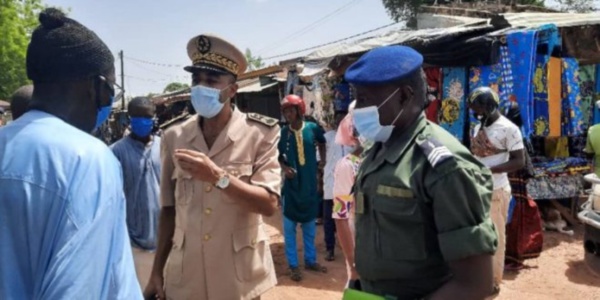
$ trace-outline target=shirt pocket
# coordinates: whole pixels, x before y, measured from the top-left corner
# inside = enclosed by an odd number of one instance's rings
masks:
[[[222,167],[224,171],[228,173],[231,178],[235,177],[246,183],[250,184],[250,180],[253,173],[253,165],[250,163],[230,163]],[[227,203],[236,203],[236,200],[231,198],[224,193],[220,193],[222,194],[222,200]]]
[[[233,241],[233,246],[234,252],[233,257],[236,274],[239,281],[244,282],[252,282],[266,277],[272,269],[272,264],[271,255],[268,242],[269,238],[262,225],[257,225],[234,232],[232,237]]]
[[[168,262],[166,270],[166,279],[167,283],[176,284],[180,283],[183,275],[184,257],[184,249],[185,235],[183,230],[179,228],[175,228],[173,237],[172,241],[173,243],[172,248],[169,255]]]
[[[177,168],[173,172],[171,179],[175,181],[175,193],[174,191],[175,199],[175,205],[188,205],[194,193],[194,180],[191,175]]]
[[[409,196],[411,192],[405,189],[398,189],[406,192],[405,196],[392,197],[387,195],[376,194],[372,202],[376,253],[381,259],[396,261],[414,261],[423,260],[427,258],[425,243],[425,231],[418,199]]]

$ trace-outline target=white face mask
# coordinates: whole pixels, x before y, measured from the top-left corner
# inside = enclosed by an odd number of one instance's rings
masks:
[[[197,113],[201,116],[207,118],[212,118],[219,114],[223,108],[225,104],[220,101],[221,90],[213,88],[198,85],[191,88],[191,101],[194,108]]]
[[[400,118],[404,111],[404,106],[393,121],[391,125],[384,126],[380,124],[378,109],[390,100],[399,90],[399,87],[385,100],[378,106],[372,106],[356,109],[353,112],[353,119],[354,125],[360,135],[368,140],[375,142],[386,142],[390,137],[395,127],[393,124]]]

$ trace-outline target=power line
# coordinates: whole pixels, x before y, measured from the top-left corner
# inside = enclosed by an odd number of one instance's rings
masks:
[[[347,9],[351,6],[357,4],[360,0],[352,0],[341,7],[308,25],[295,32],[280,40],[270,44],[267,46],[260,49],[257,53],[261,54],[266,50],[273,50],[278,48],[286,44],[291,40],[305,34],[313,29],[318,25],[328,19],[342,12]],[[273,46],[279,44],[277,43],[281,43],[277,46],[273,47]]]
[[[282,54],[280,54],[265,58],[263,58],[263,60],[267,60],[286,56],[299,53],[306,51],[315,49],[334,44],[365,35],[397,24],[400,22],[395,22],[390,24],[386,25],[373,29],[344,38],[330,42],[311,47]]]
[[[175,64],[168,64],[153,62],[135,58],[131,57],[125,56],[126,59],[140,63],[145,64],[156,66],[165,67],[174,67],[179,68],[183,67],[183,66]]]

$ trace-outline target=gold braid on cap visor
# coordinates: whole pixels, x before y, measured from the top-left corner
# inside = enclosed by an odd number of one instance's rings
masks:
[[[238,74],[239,66],[237,63],[230,59],[221,55],[211,52],[203,54],[198,52],[195,52],[192,59],[194,65],[203,64],[207,64],[222,68],[236,75]]]

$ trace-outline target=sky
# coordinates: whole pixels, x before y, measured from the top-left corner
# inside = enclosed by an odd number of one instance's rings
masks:
[[[118,58],[118,51],[124,51],[125,88],[127,96],[145,95],[151,92],[160,93],[169,82],[190,83],[189,75],[182,67],[190,63],[185,46],[191,38],[202,33],[212,33],[226,39],[243,51],[248,48],[256,55],[266,58],[279,55],[334,41],[394,23],[387,14],[380,0],[183,0],[44,0],[44,4],[70,9],[68,16],[80,22],[95,32],[115,54],[117,75],[121,74]],[[310,53],[306,51],[301,53],[267,60],[268,64]],[[370,33],[375,34],[399,28],[399,24]]]

